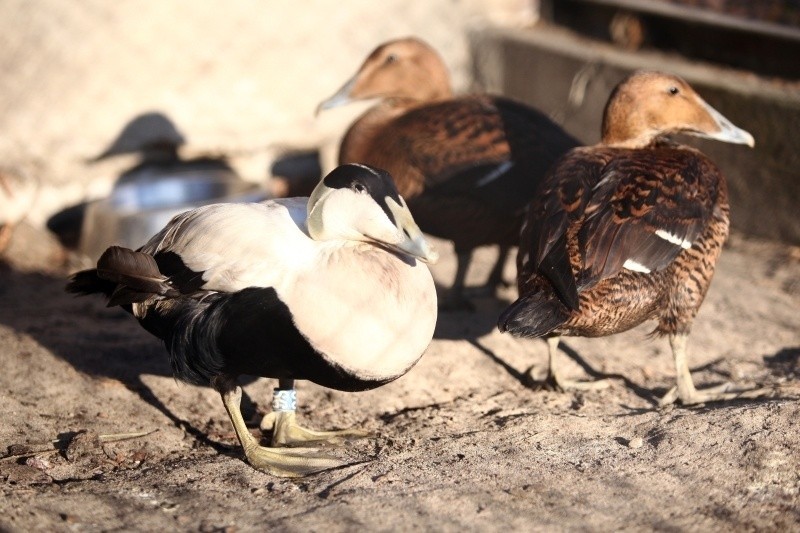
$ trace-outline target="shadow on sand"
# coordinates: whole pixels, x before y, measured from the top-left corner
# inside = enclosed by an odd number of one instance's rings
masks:
[[[585,373],[595,380],[610,379],[622,381],[629,390],[656,408],[660,399],[668,390],[660,388],[650,389],[642,387],[622,374],[601,372],[595,369],[575,350],[562,341],[559,344],[559,350],[566,354],[582,368]],[[531,373],[535,365],[530,366],[521,372],[508,363],[490,349],[482,344],[476,337],[465,339],[500,367],[524,387],[536,390],[553,387],[547,382],[534,380]],[[800,348],[784,348],[773,355],[764,357],[764,362],[778,380],[794,379],[800,369]],[[724,408],[730,405],[741,405],[745,403],[756,403],[768,401],[779,401],[796,399],[796,395],[777,394],[760,398],[745,398],[690,406],[686,408],[704,410]],[[715,365],[723,360],[716,360],[702,366],[691,369],[692,373],[708,371],[727,378],[731,377],[715,369]],[[628,408],[633,412],[640,412],[643,410]]]
[[[67,279],[40,274],[22,273],[0,266],[0,300],[5,304],[0,307],[0,322],[21,334],[27,334],[56,356],[67,362],[78,371],[87,375],[112,379],[118,381],[148,404],[156,408],[175,425],[201,442],[221,452],[227,452],[230,448],[209,439],[204,432],[174,414],[142,380],[142,376],[148,375],[172,377],[167,351],[160,342],[140,327],[134,318],[119,308],[106,308],[100,297],[75,297],[66,293],[64,289]],[[255,416],[255,404],[245,395],[242,403],[243,413],[247,420]]]

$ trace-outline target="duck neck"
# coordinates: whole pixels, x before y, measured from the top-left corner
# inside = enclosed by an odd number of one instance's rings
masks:
[[[613,148],[636,149],[645,148],[654,144],[654,139],[641,139],[637,138],[633,139],[626,139],[616,140],[612,138],[608,139],[602,139],[600,144],[607,147]]]
[[[632,103],[630,96],[624,93],[619,93],[615,90],[605,108],[603,114],[601,144],[611,147],[628,148],[640,148],[650,145],[661,132],[652,128],[646,115],[638,109],[631,110]]]
[[[634,149],[646,147],[655,144],[661,132],[653,131],[620,130],[619,128],[611,129],[604,128],[600,144],[610,147]]]
[[[381,101],[369,109],[350,126],[342,140],[339,157],[339,164],[358,162],[371,161],[375,155],[372,151],[371,143],[376,133],[387,124],[413,107],[410,100],[407,105],[398,103],[396,99]]]

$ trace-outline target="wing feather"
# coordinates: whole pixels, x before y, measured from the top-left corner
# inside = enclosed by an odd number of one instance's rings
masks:
[[[306,199],[293,198],[270,201],[254,204],[217,204],[206,206],[178,215],[158,234],[142,247],[141,251],[155,256],[176,283],[180,283],[182,289],[233,292],[249,287],[274,287],[282,282],[282,277],[305,261],[313,246],[305,227]],[[181,263],[187,270],[168,270]],[[178,257],[167,260],[169,253]]]
[[[521,241],[518,270],[520,286],[535,286],[535,277],[542,274],[552,285],[564,303],[577,310],[578,292],[625,270],[647,273],[665,269],[686,249],[692,246],[709,222],[722,180],[718,169],[703,155],[692,149],[669,146],[640,150],[625,150],[606,148],[575,149],[566,155],[550,172],[539,195],[531,203]],[[569,259],[569,269],[565,266],[564,257]]]

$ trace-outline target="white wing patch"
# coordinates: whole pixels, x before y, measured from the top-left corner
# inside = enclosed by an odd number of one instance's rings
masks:
[[[222,292],[234,292],[249,287],[275,287],[279,293],[282,284],[289,283],[296,270],[305,266],[315,255],[317,244],[307,236],[305,224],[305,199],[282,199],[249,204],[216,204],[203,207],[180,215],[143,247],[143,251],[154,254],[160,251],[171,251],[177,253],[187,267],[194,271],[203,273],[204,289]]]
[[[649,273],[652,271],[645,266],[631,259],[627,259],[623,264],[623,268],[636,272],[643,273]]]
[[[476,183],[476,187],[482,187],[486,185],[495,180],[507,172],[514,164],[511,160],[506,161],[499,165]]]
[[[690,241],[683,239],[663,229],[655,230],[655,235],[671,243],[684,249],[690,248],[692,244]]]

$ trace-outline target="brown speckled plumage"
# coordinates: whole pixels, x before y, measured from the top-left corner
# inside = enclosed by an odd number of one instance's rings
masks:
[[[496,244],[506,248],[517,245],[525,208],[548,168],[569,149],[577,146],[578,142],[540,112],[505,98],[482,95],[452,97],[444,64],[429,46],[416,39],[403,39],[384,44],[369,56],[356,75],[346,86],[348,100],[379,96],[384,98],[355,121],[343,137],[338,162],[361,162],[390,171],[422,231],[452,241],[459,256],[459,273],[454,284],[454,292],[459,292],[471,251],[478,246]],[[424,78],[432,81],[415,88],[410,81],[420,79],[419,72],[423,68],[429,70]],[[345,102],[340,91],[336,105]]]
[[[701,99],[684,80],[664,73],[635,73],[613,91],[604,115],[603,140],[599,145],[573,149],[554,165],[530,205],[521,235],[517,266],[519,298],[501,314],[497,327],[518,336],[550,338],[551,377],[561,389],[568,387],[553,367],[557,340],[560,335],[595,337],[622,332],[650,319],[658,321],[654,333],[669,336],[678,369],[678,393],[667,394],[665,404],[678,399],[687,404],[734,397],[728,392],[695,391],[685,360],[686,339],[713,277],[715,265],[729,231],[729,208],[725,178],[715,164],[699,151],[664,140],[664,134],[679,131],[730,142],[753,145],[752,136],[734,126]]]
[[[547,169],[560,155],[578,144],[543,115],[518,103],[498,97],[474,95],[412,107],[395,117],[380,105],[354,124],[343,139],[339,162],[363,162],[390,171],[421,228],[428,233],[454,241],[457,250],[489,244],[516,245],[525,208]],[[502,176],[481,186],[481,180],[501,165],[514,162]],[[379,127],[371,127],[365,136],[363,123],[373,123],[376,114],[381,114],[383,119]]]
[[[658,319],[657,334],[687,333],[709,286],[717,257],[728,234],[729,212],[725,179],[715,165],[704,155],[690,148],[659,143],[643,149],[581,148],[572,152],[547,179],[543,192],[531,203],[528,220],[523,229],[518,257],[518,282],[520,295],[552,290],[559,296],[565,321],[549,331],[531,330],[533,337],[551,333],[562,335],[601,336],[621,332],[649,319]],[[559,254],[555,247],[562,247],[570,264],[561,262],[553,272],[543,272],[537,267],[545,260],[543,253]],[[686,250],[656,235],[659,229],[693,244]],[[622,267],[629,258],[650,269],[651,273],[635,272]]]

